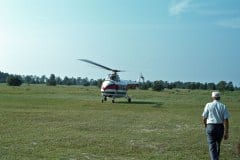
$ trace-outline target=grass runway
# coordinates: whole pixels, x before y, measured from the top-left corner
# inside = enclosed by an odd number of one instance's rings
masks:
[[[42,85],[24,85],[20,87],[11,87],[1,83],[0,88],[0,159],[9,160],[34,160],[38,159],[53,160],[160,160],[202,160],[209,159],[208,148],[201,115],[205,104],[210,101],[211,91],[195,90],[166,90],[161,92],[138,90],[129,90],[129,94],[132,98],[132,103],[127,103],[127,99],[116,99],[116,103],[112,104],[110,100],[106,102],[102,103],[99,89],[95,87],[65,86],[59,86],[53,87]],[[222,142],[221,160],[236,160],[240,158],[236,150],[236,146],[240,140],[240,105],[240,91],[225,92],[222,97],[222,102],[228,106],[231,115],[230,122],[230,139]]]

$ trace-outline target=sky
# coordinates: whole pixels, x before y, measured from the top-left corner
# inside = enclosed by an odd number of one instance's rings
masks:
[[[111,68],[126,71],[119,74],[120,78],[126,80],[136,80],[141,72],[146,79],[151,81],[160,80],[171,82],[179,81],[188,82],[212,82],[217,83],[222,80],[227,82],[232,81],[234,85],[240,86],[240,71],[239,67],[240,53],[240,0],[234,0],[122,0],[0,0],[0,71],[12,74],[45,76],[49,77],[52,72],[56,76],[80,77],[94,79],[104,78],[109,72],[95,66],[76,60],[80,59],[88,59]]]

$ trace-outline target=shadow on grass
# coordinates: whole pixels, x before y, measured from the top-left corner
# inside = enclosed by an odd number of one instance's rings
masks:
[[[153,105],[150,107],[159,108],[163,105],[163,102],[159,102],[145,101],[133,101],[130,103],[126,101],[117,101],[114,103],[122,104],[137,105],[145,105],[143,104],[148,105]]]

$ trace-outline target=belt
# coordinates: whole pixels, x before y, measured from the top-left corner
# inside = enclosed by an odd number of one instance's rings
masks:
[[[220,126],[224,124],[222,123],[210,123],[206,125],[216,125]]]

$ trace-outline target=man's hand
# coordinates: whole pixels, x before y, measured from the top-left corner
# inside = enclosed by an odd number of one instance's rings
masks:
[[[224,140],[227,140],[229,137],[229,131],[228,133],[229,129],[229,123],[228,119],[225,119],[224,122]]]
[[[205,129],[207,126],[207,118],[203,118],[203,122]]]
[[[230,137],[229,136],[228,132],[224,132],[224,137],[223,135],[224,139],[225,140],[226,140]]]

